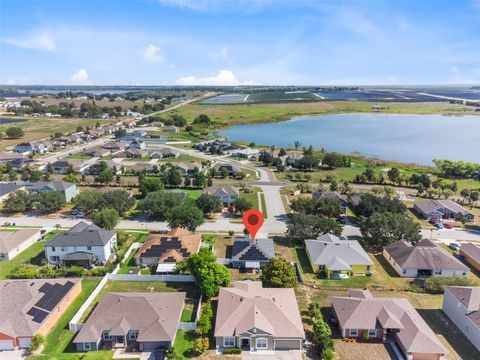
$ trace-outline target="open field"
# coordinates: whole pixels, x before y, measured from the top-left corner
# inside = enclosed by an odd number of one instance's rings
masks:
[[[377,103],[364,101],[322,101],[318,102],[287,103],[271,104],[239,105],[203,105],[198,103],[194,103],[171,111],[173,113],[184,116],[189,121],[193,121],[194,118],[200,114],[206,114],[222,126],[227,126],[237,124],[262,123],[286,120],[294,116],[303,115],[323,114],[357,112],[372,112],[371,107]],[[474,108],[456,104],[451,104],[447,102],[422,102],[420,103],[378,103],[378,105],[386,107],[381,113],[420,114],[475,114]]]
[[[7,128],[13,126],[22,128],[26,134],[22,138],[16,139],[2,139],[0,143],[0,150],[4,150],[19,143],[50,137],[52,135],[56,132],[67,133],[76,131],[77,126],[81,126],[85,128],[87,126],[94,126],[98,122],[105,125],[109,124],[112,120],[94,119],[76,119],[54,118],[40,118],[7,117],[9,118],[24,119],[27,121],[16,122],[14,123],[0,124],[0,132],[4,133]]]

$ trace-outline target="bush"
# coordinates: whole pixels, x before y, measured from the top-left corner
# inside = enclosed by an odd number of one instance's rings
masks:
[[[197,331],[199,334],[203,335],[207,335],[211,329],[212,327],[213,311],[210,302],[207,302],[204,307],[203,311],[198,322]]]
[[[334,350],[331,348],[324,348],[321,353],[321,359],[324,360],[333,360],[335,356]]]
[[[369,338],[368,331],[366,330],[362,332],[361,337],[362,341],[367,342],[369,341]]]
[[[225,349],[224,349],[223,353],[228,355],[229,354],[241,354],[242,352],[243,351],[239,348],[227,348]]]
[[[32,339],[30,346],[30,351],[33,352],[35,351],[44,343],[45,339],[42,335],[37,334],[33,336]]]
[[[433,294],[442,294],[446,286],[474,286],[473,282],[469,279],[465,277],[431,277],[426,280],[425,285],[425,292]]]
[[[196,339],[195,338],[194,349],[197,353],[202,353],[207,350],[208,350],[209,346],[209,341],[208,337],[200,337]]]

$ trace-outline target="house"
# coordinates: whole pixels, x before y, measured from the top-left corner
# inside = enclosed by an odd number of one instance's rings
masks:
[[[342,198],[338,192],[332,191],[318,191],[313,193],[312,194],[312,199],[317,201],[321,199],[329,199],[334,200],[338,202],[342,210],[342,213],[346,214],[347,205],[347,201],[343,198]]]
[[[18,190],[23,190],[26,188],[22,185],[16,185],[18,184],[11,182],[13,183],[0,183],[0,204],[1,204],[14,192]]]
[[[316,240],[305,240],[305,244],[307,255],[315,273],[319,272],[325,274],[327,278],[335,278],[340,274],[346,274],[350,276],[354,276],[358,275],[362,276],[369,275],[374,264],[368,255],[357,240],[345,240],[331,234],[324,234],[319,236]]]
[[[299,153],[290,153],[285,155],[277,157],[275,160],[275,165],[281,165],[288,166],[296,168],[300,168],[301,166],[301,161],[303,158],[303,154]]]
[[[18,153],[24,154],[26,155],[40,153],[44,153],[48,151],[47,147],[42,143],[20,143],[15,146],[15,151]]]
[[[236,175],[240,173],[241,171],[239,166],[235,164],[229,163],[216,163],[213,167],[214,170],[216,175],[222,175],[225,173],[229,175]]]
[[[174,167],[178,170],[179,170],[182,175],[188,175],[190,176],[194,174],[196,170],[201,170],[203,166],[200,163],[196,162],[178,162],[174,164]]]
[[[19,229],[15,231],[0,231],[0,261],[10,260],[29,247],[38,240],[42,237],[40,229]]]
[[[24,159],[24,155],[19,153],[13,152],[0,152],[0,163],[5,163],[10,162],[14,160]]]
[[[92,312],[73,341],[78,351],[94,351],[103,348],[118,348],[130,351],[153,351],[159,349],[167,349],[173,345],[184,306],[186,293],[182,292],[126,292],[122,293],[106,293]]]
[[[302,350],[305,335],[295,294],[293,288],[263,288],[260,281],[235,281],[232,288],[221,288],[219,293],[214,335],[218,352],[235,347],[247,351],[261,351]]]
[[[239,196],[239,192],[238,188],[227,185],[222,186],[214,186],[205,188],[202,192],[218,197],[222,203],[226,207],[235,204]]]
[[[352,207],[355,208],[361,203],[362,199],[362,195],[357,193],[353,193],[355,194],[351,194],[348,196],[348,200]]]
[[[112,170],[115,175],[118,172],[117,165],[119,165],[112,161],[105,161],[101,160],[103,161],[96,162],[92,164],[84,170],[84,173],[90,175],[98,175],[101,171],[105,169],[105,167]]]
[[[157,150],[156,150],[149,155],[152,159],[177,158],[181,155],[181,152],[175,149],[169,148],[164,147]]]
[[[147,150],[133,149],[129,149],[122,152],[117,153],[114,157],[119,158],[142,158],[148,156],[148,152]]]
[[[53,173],[58,174],[67,174],[80,171],[83,166],[83,161],[79,160],[65,159],[61,159],[51,163],[51,164],[53,171]]]
[[[462,245],[459,252],[460,256],[460,258],[464,260],[477,270],[480,271],[480,247],[472,243],[467,243]]]
[[[124,142],[110,142],[106,143],[101,146],[104,150],[105,149],[112,151],[118,151],[126,149],[128,144]]]
[[[105,263],[106,261],[115,257],[115,251],[117,244],[117,234],[113,231],[105,230],[93,224],[90,225],[81,221],[67,232],[57,235],[45,245],[45,256],[48,262],[54,265],[58,264],[84,266],[86,267],[96,263]]]
[[[448,352],[432,330],[406,298],[374,298],[369,290],[350,290],[350,297],[332,297],[332,313],[338,324],[343,338],[361,338],[365,336],[376,341],[389,342],[394,342],[407,360],[422,360],[433,359],[438,360],[443,359]]]
[[[124,173],[126,172],[130,172],[135,174],[150,173],[154,173],[156,166],[148,163],[134,163],[133,165],[126,167],[124,167]]]
[[[169,125],[165,125],[167,126],[163,126],[162,129],[163,132],[173,133],[177,133],[179,132],[179,128],[175,126]]]
[[[59,192],[64,196],[66,202],[69,202],[75,197],[79,194],[79,190],[75,183],[66,182],[60,181],[42,181],[33,184],[28,190],[31,193],[38,193],[54,191]]]
[[[0,350],[29,349],[33,336],[37,335],[46,336],[82,290],[81,279],[39,279],[17,280],[0,280]]]
[[[426,219],[436,221],[446,219],[456,219],[463,216],[467,221],[474,221],[474,214],[466,209],[461,205],[450,200],[428,200],[426,201],[416,201],[414,204],[414,208],[420,215]]]
[[[244,149],[240,149],[232,151],[231,156],[234,157],[238,158],[245,159],[257,160],[260,152],[258,149],[246,148]]]
[[[460,330],[480,352],[480,287],[447,286],[445,289],[442,309],[447,316],[451,319]]]
[[[188,258],[191,254],[195,254],[199,251],[201,243],[201,235],[192,233],[187,230],[180,228],[174,228],[168,234],[154,233],[150,233],[148,238],[137,252],[134,257],[136,264],[142,266],[156,267],[158,272],[172,272],[176,265],[176,263]]]
[[[145,141],[137,139],[138,140],[134,140],[131,142],[130,143],[128,147],[130,149],[140,149],[138,150],[146,149],[147,145],[146,145]]]
[[[232,251],[232,266],[236,268],[254,269],[258,269],[263,265],[267,263],[271,258],[275,257],[275,252],[273,240],[262,234],[258,233],[254,240],[252,241],[249,235],[242,237],[235,238]]]
[[[107,156],[111,153],[110,152],[108,149],[102,148],[93,148],[84,152],[85,154],[85,155],[93,157],[102,157]]]
[[[440,277],[458,277],[467,275],[469,268],[441,247],[429,240],[423,240],[414,245],[402,240],[400,240],[384,248],[383,255],[385,258],[394,268],[401,277],[427,277],[431,276]]]

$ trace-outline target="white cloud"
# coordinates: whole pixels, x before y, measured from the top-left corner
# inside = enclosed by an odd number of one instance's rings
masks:
[[[56,45],[54,39],[49,31],[42,31],[40,32],[34,32],[30,34],[23,37],[19,38],[6,39],[5,42],[10,44],[21,48],[34,49],[46,51],[55,51]]]
[[[251,11],[276,2],[269,0],[265,0],[261,1],[257,0],[185,0],[156,0],[162,5],[203,12],[215,12],[213,13],[226,12],[231,13],[240,11],[245,12]]]
[[[16,85],[16,81],[12,79],[6,81],[6,85]]]
[[[159,63],[163,61],[164,59],[160,52],[160,47],[154,44],[148,44],[143,50],[143,55],[147,61],[154,63]]]
[[[229,47],[227,46],[225,46],[220,49],[220,50],[213,54],[213,58],[217,59],[221,59],[226,61],[231,62],[231,58],[229,52]]]
[[[202,77],[198,78],[194,76],[189,76],[181,78],[176,81],[176,84],[180,85],[189,86],[205,86],[209,85],[222,86],[252,85],[258,85],[260,84],[253,81],[243,81],[239,80],[231,70],[221,70],[216,76],[206,77]]]
[[[89,77],[87,70],[82,68],[72,75],[70,79],[71,84],[76,85],[91,85],[92,83]]]

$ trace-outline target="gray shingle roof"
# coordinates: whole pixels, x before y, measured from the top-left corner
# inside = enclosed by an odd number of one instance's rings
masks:
[[[343,240],[331,234],[325,234],[320,236],[315,240],[305,240],[306,250],[315,265],[324,265],[331,270],[351,270],[351,265],[373,265],[373,262],[357,240]]]
[[[445,208],[455,213],[465,215],[472,215],[472,213],[459,204],[454,202],[450,200],[429,200],[427,201],[419,201],[415,202],[415,207],[425,214],[428,214],[435,211],[439,211],[440,209]]]
[[[43,181],[35,183],[30,187],[30,190],[36,191],[41,190],[47,188],[51,189],[53,191],[64,191],[74,186],[77,186],[73,183],[60,181],[54,181],[48,182]]]
[[[6,253],[16,248],[28,239],[29,239],[36,235],[40,232],[40,229],[21,229],[14,231],[0,231],[0,252]]]
[[[387,253],[394,259],[397,264],[403,268],[416,269],[429,269],[433,270],[437,269],[448,270],[446,269],[459,270],[469,270],[466,266],[453,256],[437,245],[429,240],[424,240],[414,245],[412,245],[402,240],[400,240],[384,248]]]
[[[214,186],[205,188],[203,191],[211,195],[219,196],[218,195],[218,194],[225,193],[230,196],[239,196],[239,190],[236,188],[232,186],[228,185],[223,185],[225,186]]]
[[[89,225],[83,221],[72,227],[68,232],[57,235],[45,245],[46,247],[57,246],[103,246],[109,242],[115,235],[115,232],[103,229],[93,224]]]
[[[0,197],[8,194],[21,188],[23,186],[18,185],[14,183],[0,183]]]
[[[247,237],[243,238],[235,238],[232,251],[232,261],[267,261],[275,256],[275,252],[274,248],[273,239],[265,238],[256,238],[253,242],[250,238]]]
[[[480,263],[480,247],[472,243],[466,243],[461,246],[460,253],[466,255],[477,262]]]
[[[100,301],[74,340],[73,343],[90,342],[97,342],[101,337],[103,331],[109,331],[111,335],[126,335],[129,330],[139,330],[137,341],[173,341],[184,305],[186,293],[182,292],[133,292],[131,293],[107,293]]]

